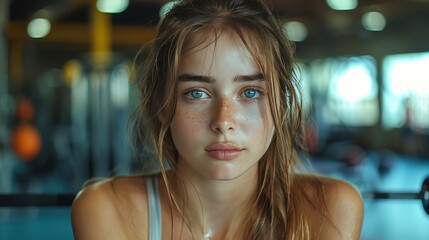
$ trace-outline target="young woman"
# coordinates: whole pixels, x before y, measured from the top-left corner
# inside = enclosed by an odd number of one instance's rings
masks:
[[[170,10],[160,24],[158,34],[146,56],[140,87],[141,93],[141,105],[134,118],[133,131],[139,144],[149,149],[157,160],[160,171],[155,174],[111,178],[94,183],[84,188],[75,200],[72,209],[72,222],[75,239],[175,239],[272,239],[328,239],[359,239],[363,215],[363,206],[360,194],[349,184],[335,179],[307,174],[300,170],[302,165],[299,157],[301,129],[301,109],[298,83],[294,77],[294,65],[292,49],[275,19],[263,3],[257,0],[183,0]]]

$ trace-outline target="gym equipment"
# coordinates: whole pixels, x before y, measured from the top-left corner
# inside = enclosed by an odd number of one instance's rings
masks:
[[[42,139],[40,134],[36,128],[30,124],[26,123],[22,123],[15,128],[11,134],[11,140],[10,138],[12,148],[16,155],[20,157],[20,159],[26,162],[29,162],[35,159],[38,155],[41,149],[42,143]]]
[[[429,215],[429,177],[426,177],[423,182],[422,184],[421,191],[417,193],[415,192],[377,192],[379,191],[371,192],[366,192],[362,193],[363,198],[379,200],[395,199],[398,200],[421,200],[422,202],[423,207],[426,213]]]
[[[67,207],[71,205],[76,195],[74,194],[0,194],[0,207],[24,207],[35,206],[39,207],[54,206],[63,206]],[[387,199],[412,200],[421,200],[425,211],[429,216],[429,177],[426,177],[423,182],[421,190],[419,193],[395,192],[370,192],[362,193],[362,196],[367,199],[374,199],[378,200]]]
[[[22,97],[17,101],[16,108],[16,117],[19,121],[28,122],[34,120],[35,111],[34,106],[34,105],[29,99]]]
[[[0,207],[49,207],[47,206],[57,207],[62,206],[67,207],[71,206],[76,194],[0,194]]]

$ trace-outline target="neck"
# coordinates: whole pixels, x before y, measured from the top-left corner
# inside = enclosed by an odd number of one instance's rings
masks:
[[[257,186],[257,166],[237,178],[229,180],[222,180],[204,179],[187,174],[185,178],[182,177],[185,191],[182,199],[187,199],[183,213],[193,229],[209,237],[204,239],[232,239],[238,233],[249,208],[254,202]]]

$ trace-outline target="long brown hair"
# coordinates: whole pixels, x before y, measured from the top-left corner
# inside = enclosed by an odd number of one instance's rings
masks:
[[[142,146],[149,147],[158,159],[159,167],[166,183],[172,201],[179,209],[181,200],[178,193],[170,189],[172,179],[167,179],[166,168],[175,171],[177,153],[170,135],[169,126],[174,115],[177,98],[176,87],[177,71],[184,44],[198,32],[203,36],[210,35],[205,33],[215,33],[227,31],[238,36],[259,65],[268,83],[269,101],[275,127],[275,135],[266,153],[259,162],[259,173],[257,198],[245,221],[247,239],[309,239],[310,235],[308,218],[302,214],[302,203],[305,195],[298,185],[296,170],[300,164],[298,153],[301,143],[302,110],[299,89],[299,83],[295,77],[295,64],[292,45],[287,39],[276,19],[261,0],[181,0],[171,9],[160,23],[157,35],[145,54],[139,87],[141,95],[141,103],[134,117],[132,130],[136,137],[137,149]]]

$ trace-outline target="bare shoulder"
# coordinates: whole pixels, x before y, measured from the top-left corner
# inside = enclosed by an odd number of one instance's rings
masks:
[[[104,239],[125,239],[137,236],[128,236],[127,229],[138,223],[143,231],[134,233],[140,236],[145,233],[146,211],[146,191],[143,183],[143,177],[121,177],[119,178],[108,178],[89,184],[80,191],[73,202],[71,214],[73,231],[75,239]]]
[[[362,197],[359,191],[354,186],[347,182],[342,180],[328,177],[316,176],[301,176],[308,187],[306,191],[309,197],[310,201],[318,199],[323,199],[323,206],[325,209],[325,216],[316,216],[312,215],[310,218],[314,233],[317,233],[317,239],[344,240],[359,240],[363,221],[363,210],[364,210]],[[321,194],[324,198],[319,198]]]

